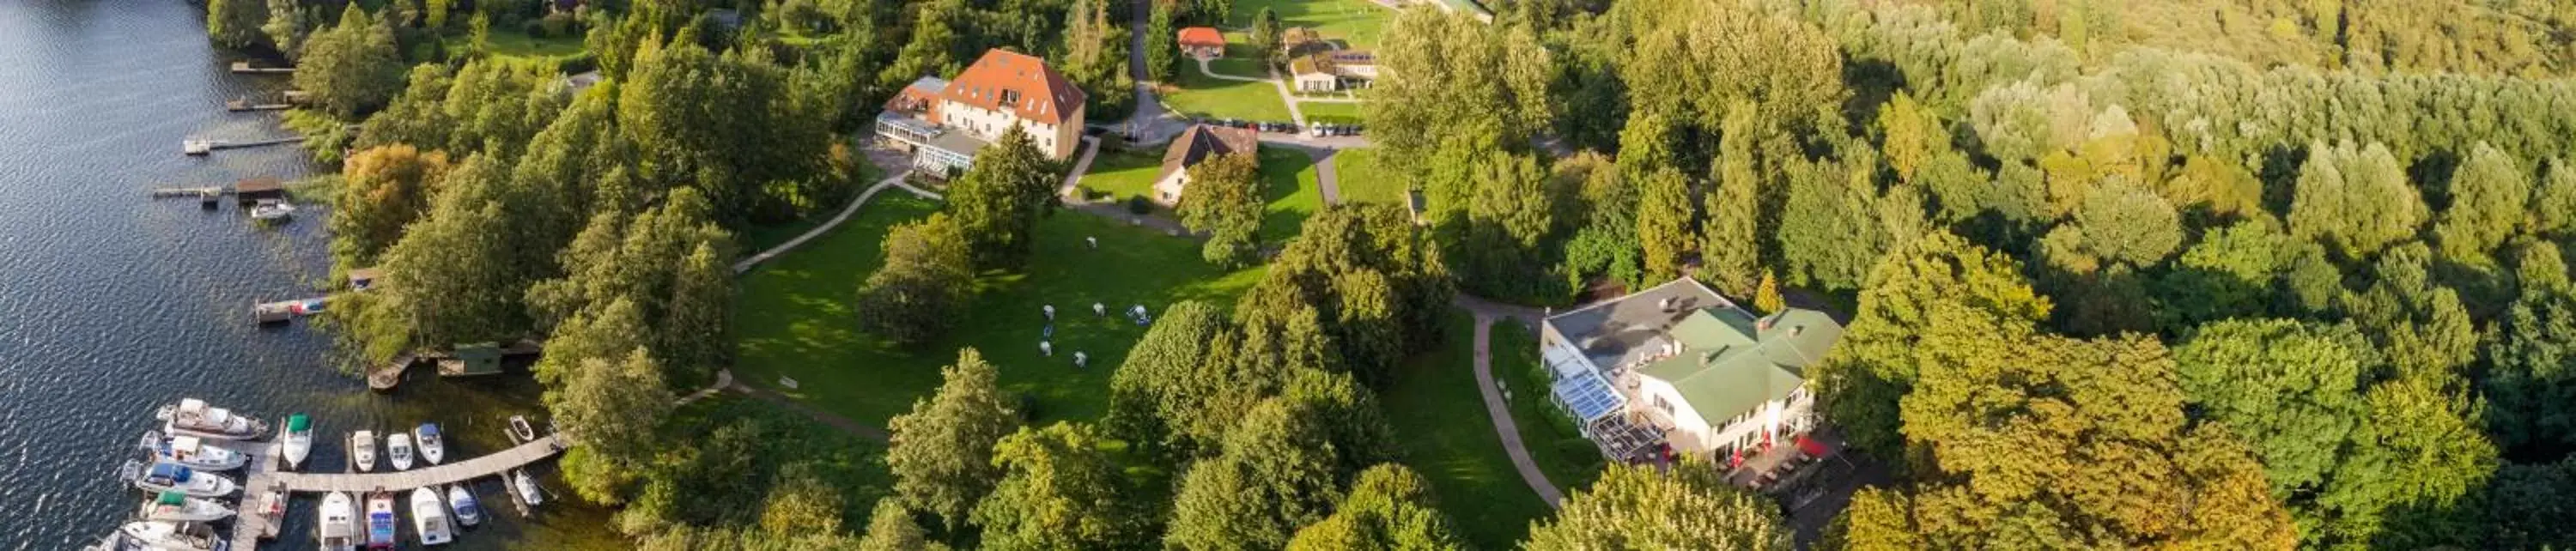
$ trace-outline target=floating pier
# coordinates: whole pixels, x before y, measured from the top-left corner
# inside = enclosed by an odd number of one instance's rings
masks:
[[[238,74],[290,74],[297,70],[293,67],[255,67],[247,61],[236,61],[231,64],[231,72]]]
[[[254,104],[247,98],[237,98],[226,103],[226,110],[236,112],[282,110],[291,108],[290,104],[278,103]]]
[[[284,322],[300,316],[319,315],[324,309],[329,297],[314,297],[303,299],[260,303],[253,306],[252,312],[255,323],[264,324]]]
[[[183,140],[183,154],[195,156],[209,155],[214,150],[254,147],[303,142],[303,137],[286,137],[262,140],[240,141],[228,141],[193,139]]]
[[[493,454],[405,471],[362,473],[302,473],[282,471],[277,466],[282,449],[277,440],[257,443],[257,450],[237,450],[252,456],[241,474],[244,478],[243,511],[237,517],[229,539],[233,551],[255,551],[260,540],[276,538],[282,520],[251,513],[250,509],[258,493],[274,489],[288,494],[339,492],[362,493],[381,489],[392,490],[458,483],[486,476],[502,476],[560,453],[566,447],[558,435],[550,434]],[[509,491],[515,503],[517,499],[515,491]]]

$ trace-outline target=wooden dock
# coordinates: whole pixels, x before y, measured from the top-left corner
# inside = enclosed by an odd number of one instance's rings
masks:
[[[282,519],[274,519],[255,513],[253,509],[260,493],[277,486],[271,476],[278,471],[281,455],[281,444],[273,439],[266,442],[256,443],[257,449],[233,448],[250,456],[242,473],[244,483],[239,507],[231,533],[231,549],[246,551],[256,550],[258,540],[276,538]]]
[[[231,64],[231,72],[238,74],[290,74],[297,70],[293,67],[254,67],[247,61],[236,61]]]
[[[299,136],[263,140],[233,141],[205,140],[195,139],[183,140],[183,154],[195,156],[207,155],[216,150],[254,147],[293,143],[302,143],[305,138]]]
[[[370,371],[368,375],[368,383],[371,390],[381,392],[390,391],[397,387],[406,372],[421,359],[422,355],[417,352],[407,352],[399,355],[391,361]]]
[[[291,104],[281,103],[270,103],[256,104],[252,103],[246,98],[237,98],[226,103],[226,110],[235,112],[283,110],[291,108]]]
[[[425,486],[453,484],[487,476],[502,476],[560,453],[565,447],[559,436],[550,434],[494,454],[406,471],[362,473],[298,473],[279,469],[281,445],[274,440],[258,443],[258,450],[237,449],[252,456],[241,474],[244,480],[241,513],[237,516],[230,537],[231,549],[235,551],[255,551],[260,540],[277,538],[282,520],[251,513],[260,493],[276,487],[291,496],[298,493],[348,492],[361,493],[378,490],[406,490]]]

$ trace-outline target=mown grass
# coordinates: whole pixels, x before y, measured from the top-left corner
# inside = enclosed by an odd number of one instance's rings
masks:
[[[1490,347],[1493,374],[1508,392],[1508,400],[1522,439],[1533,460],[1553,484],[1567,490],[1589,486],[1604,468],[1604,460],[1597,445],[1580,435],[1570,417],[1549,398],[1550,380],[1541,363],[1534,329],[1517,321],[1503,319],[1491,326]]]
[[[1341,199],[1346,202],[1366,202],[1401,205],[1405,200],[1407,189],[1406,184],[1381,167],[1379,156],[1380,150],[1370,148],[1340,149],[1333,158],[1337,177],[1337,186]]]
[[[1443,346],[1405,361],[1381,396],[1381,403],[1393,425],[1405,458],[1404,462],[1431,481],[1443,511],[1456,523],[1456,529],[1478,549],[1508,549],[1526,534],[1530,521],[1548,513],[1548,507],[1520,480],[1485,410],[1473,371],[1473,319],[1461,311],[1449,316]]]

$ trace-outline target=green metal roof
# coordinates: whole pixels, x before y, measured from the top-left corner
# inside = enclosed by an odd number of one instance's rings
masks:
[[[1822,357],[1840,335],[1842,328],[1821,312],[1794,308],[1760,320],[1737,308],[1707,308],[1694,313],[1674,326],[1668,336],[1682,345],[1682,352],[1639,368],[1639,374],[1670,383],[1688,404],[1710,423],[1721,422],[1761,406],[1765,402],[1784,398],[1804,384],[1803,370]]]

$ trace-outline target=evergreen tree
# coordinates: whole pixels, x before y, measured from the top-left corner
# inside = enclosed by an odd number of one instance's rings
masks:
[[[991,461],[995,445],[1018,428],[1021,422],[996,384],[997,370],[971,348],[961,350],[957,363],[942,370],[944,382],[934,395],[917,400],[910,412],[890,419],[886,462],[895,479],[892,493],[907,508],[937,516],[952,530],[966,525],[971,509],[993,489],[1005,472]]]
[[[1683,256],[1689,251],[1694,215],[1686,181],[1679,173],[1670,169],[1661,169],[1645,175],[1641,183],[1642,193],[1635,220],[1636,233],[1643,251],[1643,270],[1646,281],[1666,281],[1679,275]]]

